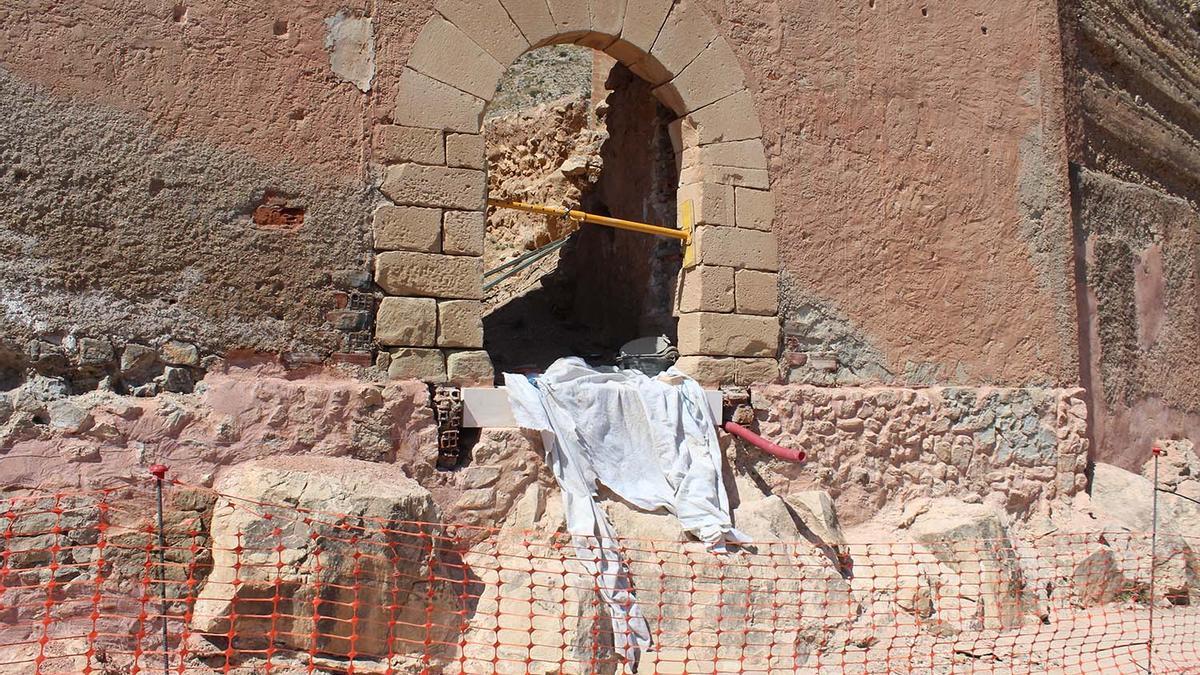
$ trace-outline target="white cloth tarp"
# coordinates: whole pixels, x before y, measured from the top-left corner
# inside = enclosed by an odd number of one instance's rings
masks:
[[[561,488],[567,527],[581,560],[593,573],[612,620],[615,646],[630,664],[638,664],[641,652],[652,647],[649,628],[637,605],[629,574],[619,555],[614,530],[595,500],[598,482],[634,506],[650,511],[665,508],[676,516],[686,530],[719,550],[726,542],[749,543],[749,539],[732,527],[728,499],[721,477],[721,454],[712,417],[703,391],[697,383],[674,369],[667,371],[668,378],[651,378],[637,371],[589,367],[582,359],[571,357],[558,360],[533,381],[522,375],[504,374],[514,417],[520,427],[541,431],[549,465]]]

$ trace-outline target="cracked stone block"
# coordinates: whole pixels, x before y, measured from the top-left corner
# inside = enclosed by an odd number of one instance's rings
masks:
[[[689,145],[700,145],[726,141],[742,140],[762,137],[762,129],[749,91],[745,89],[740,90],[705,107],[691,112],[673,124],[682,124],[685,128],[684,133]]]
[[[672,89],[670,96],[679,102],[674,109],[681,113],[697,110],[735,93],[744,88],[745,84],[740,63],[730,47],[723,39],[715,39],[704,50],[668,83],[659,87]],[[661,97],[656,88],[655,95]]]
[[[499,0],[439,0],[435,6],[437,11],[487,52],[499,63],[506,67],[529,48],[528,43]]]
[[[485,100],[491,100],[505,67],[479,46],[456,26],[435,14],[424,26],[413,48],[407,64],[410,68]]]
[[[779,370],[777,360],[770,358],[737,358],[694,355],[680,357],[675,366],[703,385],[708,386],[731,384],[742,386],[753,384],[773,383],[779,380]]]
[[[557,35],[557,30],[549,9],[544,0],[501,0],[501,3],[524,37],[534,47],[543,46]]]
[[[683,0],[672,7],[650,51],[651,55],[657,59],[668,71],[677,74],[681,73],[687,65],[693,61],[717,35],[715,29],[702,10],[694,1]]]
[[[396,123],[408,126],[469,133],[478,133],[481,127],[486,101],[431,78],[414,70],[406,68],[400,78],[393,118]]]

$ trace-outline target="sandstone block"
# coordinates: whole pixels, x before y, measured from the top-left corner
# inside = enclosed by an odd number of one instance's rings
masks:
[[[440,209],[402,206],[383,206],[375,210],[373,221],[374,248],[378,250],[407,250],[433,252],[439,252],[441,245],[441,225],[442,213]]]
[[[735,188],[735,213],[734,224],[743,228],[768,231],[772,229],[775,209],[775,202],[773,194],[767,190],[759,190],[747,188]]]
[[[445,142],[446,165],[453,167],[467,168],[483,170],[485,166],[485,156],[484,137],[479,134],[447,134]]]
[[[442,134],[440,130],[417,127],[409,127],[398,125],[379,125],[376,131],[376,156],[381,162],[389,164],[394,163],[410,162],[439,165],[445,162]]]
[[[485,197],[485,173],[477,170],[423,165],[407,163],[387,167],[380,191],[398,205],[405,205],[462,209],[480,209]]]
[[[439,532],[437,511],[430,493],[392,464],[314,456],[302,459],[283,457],[242,463],[221,474],[216,488],[265,505],[258,509],[235,508],[228,500],[218,500],[211,517],[212,569],[196,600],[191,629],[225,634],[236,614],[236,631],[242,635],[265,635],[278,630],[276,641],[283,648],[339,655],[354,653],[419,653],[424,646],[393,641],[395,621],[425,622],[427,592],[443,598],[454,591],[440,581],[427,589],[423,580],[433,575],[427,555],[422,555],[420,542]],[[348,521],[370,523],[352,538],[343,537],[337,521],[317,518],[303,524],[293,519],[296,508],[342,513]],[[272,533],[271,544],[238,549],[250,532]],[[443,627],[454,618],[446,601],[432,608],[433,621]],[[439,641],[447,638],[450,630],[440,630]],[[358,555],[364,551],[390,554]]]
[[[486,101],[431,78],[414,70],[406,68],[400,78],[393,120],[398,124],[415,127],[471,133],[479,133]]]
[[[671,8],[650,52],[669,72],[677,75],[700,54],[711,41],[717,37],[717,32],[698,4],[691,0],[682,0]]]
[[[715,183],[689,183],[678,188],[677,199],[679,203],[689,200],[693,203],[693,216],[695,225],[734,225],[734,188],[729,185],[723,185]]]
[[[666,82],[652,89],[652,93],[658,100],[661,104],[672,111],[677,115],[681,115],[687,112],[687,107],[681,94],[670,82]]]
[[[627,3],[623,0],[589,0],[588,4],[592,30],[615,38],[621,35]]]
[[[761,138],[762,131],[758,116],[749,91],[742,89],[701,109],[690,112],[683,120],[691,130],[691,136],[687,138],[689,145],[698,145],[755,138]]]
[[[699,164],[682,169],[680,175],[681,184],[704,181],[761,189],[765,190],[770,188],[769,174],[767,170],[742,168],[719,165]]]
[[[483,306],[481,302],[473,300],[450,300],[438,302],[437,311],[438,320],[437,333],[437,344],[442,347],[479,348],[483,346],[483,326],[482,322]]]
[[[958,573],[963,597],[970,597],[978,603],[984,626],[990,629],[1002,629],[1019,624],[1028,599],[1024,593],[1020,568],[1001,513],[984,504],[972,504],[949,498],[934,500],[927,512],[916,517],[909,529],[915,540],[926,545],[938,560]],[[952,585],[944,590],[947,596],[955,595]],[[981,541],[989,542],[987,546],[981,546]]]
[[[376,259],[375,280],[386,293],[394,295],[430,297],[454,299],[482,299],[482,260],[478,257],[455,256],[405,251],[393,251],[377,254]]]
[[[490,386],[494,384],[495,375],[491,361],[486,351],[478,350],[453,352],[448,355],[447,362],[448,378],[450,382],[462,386]]]
[[[729,384],[744,386],[754,384],[775,383],[779,378],[779,370],[777,360],[769,358],[723,358],[693,355],[680,357],[675,366],[703,385],[710,386]]]
[[[498,0],[439,0],[435,6],[436,10],[490,54],[499,63],[506,67],[529,48],[529,44]]]
[[[500,0],[503,6],[520,31],[531,46],[536,47],[546,45],[555,36],[557,32],[553,18],[544,0]]]
[[[625,8],[621,39],[643,53],[648,53],[651,49],[665,20],[673,5],[672,0],[627,0]]]
[[[686,148],[684,152],[684,167],[690,167],[698,164],[711,165],[717,165],[741,168],[767,170],[767,164],[761,140],[756,138],[746,140],[715,143]]]
[[[591,18],[587,0],[546,0],[548,6],[555,23],[555,27],[560,40],[573,41],[582,37],[591,29]]]
[[[679,311],[684,312],[732,312],[735,306],[735,298],[734,289],[735,277],[733,268],[708,265],[700,265],[684,271],[680,278]]]
[[[779,323],[776,317],[752,316],[703,312],[681,314],[678,324],[679,348],[682,355],[774,357],[777,351],[779,342]]]
[[[388,373],[389,378],[396,380],[419,380],[438,383],[446,381],[446,370],[444,357],[442,351],[438,349],[410,348],[392,350]]]
[[[736,286],[735,296],[736,302],[736,311],[740,314],[765,315],[776,315],[778,311],[778,277],[777,273],[755,271],[742,269],[737,271],[735,278]]]
[[[745,84],[740,63],[726,41],[721,38],[713,41],[692,61],[670,81],[669,86],[673,88],[683,103],[683,107],[676,109],[682,112],[697,110],[735,93],[744,88]]]
[[[845,546],[846,542],[836,512],[834,502],[826,492],[818,490],[791,492],[785,497],[785,501],[791,506],[802,523],[826,546],[836,548]]]
[[[435,14],[425,25],[413,46],[407,66],[432,78],[485,100],[491,100],[505,67],[476,44],[472,39],[453,24]]]
[[[652,55],[647,54],[627,65],[632,72],[653,86],[657,87],[668,82],[674,75]],[[615,58],[622,61],[630,52],[620,49],[621,40],[609,47],[606,51]],[[633,49],[632,53],[636,54],[639,50]]]
[[[696,248],[696,258],[698,263],[727,266],[743,269],[770,271],[778,271],[778,252],[774,233],[731,227],[701,226],[696,228],[694,244]]]
[[[486,217],[483,211],[446,211],[443,217],[443,229],[442,233],[443,249],[445,253],[449,254],[478,256],[483,254],[486,224]]]
[[[437,338],[437,302],[432,298],[386,297],[380,302],[376,316],[375,327],[376,338],[381,345],[390,346],[435,346]]]
[[[591,30],[575,40],[575,44],[592,48],[593,50],[603,51],[617,39],[614,35],[604,32],[596,30]]]

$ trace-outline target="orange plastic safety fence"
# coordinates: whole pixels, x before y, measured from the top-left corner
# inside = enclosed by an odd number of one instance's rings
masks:
[[[635,665],[615,648],[613,614],[589,561],[598,542],[573,539],[559,532],[515,532],[442,523],[411,522],[372,512],[327,513],[189,488],[194,504],[175,500],[167,511],[161,563],[152,491],[141,489],[13,496],[0,500],[0,673],[380,673],[676,673],[997,672],[1182,672],[1200,669],[1200,542],[1159,531],[1153,553],[1149,532],[1054,533],[1026,540],[1000,536],[986,539],[922,538],[922,542],[837,543],[767,542],[720,554],[694,542],[624,539],[615,543],[654,643]]]

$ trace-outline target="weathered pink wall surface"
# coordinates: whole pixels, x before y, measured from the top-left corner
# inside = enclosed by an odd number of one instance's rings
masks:
[[[937,3],[828,0],[818,3],[705,0],[704,6],[740,57],[765,131],[784,268],[783,321],[818,313],[823,323],[806,329],[805,339],[858,365],[857,380],[905,383],[1073,384],[1078,378],[1065,156],[1062,145],[1059,46],[1054,7],[1044,1]],[[208,1],[150,8],[134,2],[75,5],[27,0],[0,10],[0,68],[55,98],[110,107],[145,123],[166,139],[195,139],[250,157],[265,168],[289,166],[324,183],[369,184],[370,126],[388,117],[394,82],[417,32],[432,12],[428,3],[379,3],[345,8],[374,16],[376,78],[365,95],[330,71],[325,22],[343,6],[333,2],[275,3],[238,6]],[[312,267],[309,276],[284,282],[283,293],[311,293],[321,285]],[[370,199],[348,200],[344,229],[367,218]],[[231,299],[262,293],[245,277],[235,277],[226,292]],[[197,300],[215,322],[207,342],[219,347],[219,312]],[[313,318],[286,313],[284,319],[319,334]],[[320,246],[315,241],[283,255],[303,256]],[[359,234],[346,254],[361,258]],[[288,341],[282,337],[259,345],[279,349]],[[332,235],[340,226],[327,217],[323,225]],[[241,268],[255,263],[246,251]]]
[[[1040,1],[935,3],[862,0],[808,4],[795,2],[711,3],[755,85],[779,208],[776,225],[785,273],[783,321],[818,307],[842,340],[829,351],[843,351],[852,342],[858,358],[891,374],[863,378],[915,382],[1060,383],[1078,381],[1065,148],[1062,142],[1061,74],[1054,4]]]

